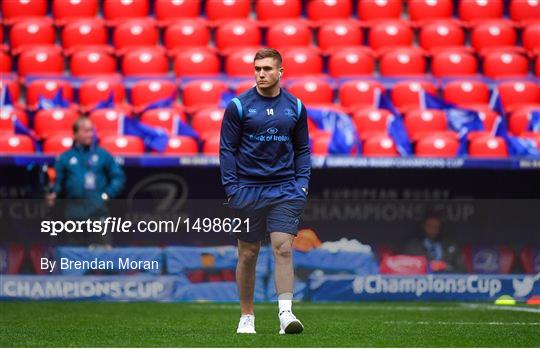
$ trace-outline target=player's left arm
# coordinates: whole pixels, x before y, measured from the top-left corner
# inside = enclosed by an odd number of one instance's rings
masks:
[[[109,153],[105,153],[105,167],[107,174],[109,178],[109,182],[104,192],[108,197],[113,198],[117,197],[123,189],[125,182],[125,175],[123,170],[121,167]]]
[[[309,185],[309,181],[311,170],[311,157],[309,145],[309,138],[307,122],[307,113],[306,108],[302,104],[300,116],[294,128],[293,139],[295,167],[295,175],[297,183],[307,190]]]

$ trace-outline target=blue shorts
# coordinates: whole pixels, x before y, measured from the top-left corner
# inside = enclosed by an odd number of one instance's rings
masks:
[[[307,193],[294,181],[290,181],[285,183],[269,185],[243,185],[234,193],[229,202],[229,206],[234,212],[236,217],[243,219],[241,220],[249,219],[249,231],[245,227],[236,236],[239,240],[247,242],[255,242],[265,240],[270,232],[281,232],[288,233],[293,235],[297,234],[299,221],[307,200]]]

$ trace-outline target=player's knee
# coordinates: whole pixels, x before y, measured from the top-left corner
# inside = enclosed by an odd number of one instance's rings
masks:
[[[259,249],[257,248],[242,248],[239,252],[239,260],[244,263],[251,263],[257,260],[258,253]]]
[[[290,259],[292,255],[292,246],[287,243],[283,243],[273,247],[273,252],[275,257],[277,258],[286,259]]]

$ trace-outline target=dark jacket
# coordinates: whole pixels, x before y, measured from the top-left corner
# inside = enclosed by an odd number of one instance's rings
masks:
[[[403,252],[404,254],[413,255],[421,255],[426,257],[429,262],[436,260],[444,261],[447,265],[447,269],[442,271],[443,272],[458,273],[465,272],[465,268],[461,252],[458,246],[451,242],[443,240],[431,242],[435,244],[435,246],[439,246],[441,258],[435,258],[437,257],[428,247],[430,242],[425,242],[424,239],[420,239],[416,238],[405,245]]]

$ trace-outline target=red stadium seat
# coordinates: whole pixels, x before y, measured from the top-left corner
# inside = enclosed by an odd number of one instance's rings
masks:
[[[18,72],[20,76],[25,77],[28,75],[53,74],[61,74],[64,70],[64,60],[61,54],[60,48],[53,46],[38,46],[40,47],[31,48],[21,53],[18,63]]]
[[[448,130],[447,120],[445,112],[440,110],[418,109],[409,111],[405,116],[404,121],[407,133],[411,140],[415,141],[430,133],[443,132]]]
[[[205,47],[199,47],[201,48],[196,48],[184,50],[177,55],[174,60],[174,69],[176,76],[194,76],[215,75],[220,72],[220,61],[216,54]]]
[[[20,52],[26,48],[39,45],[52,45],[55,41],[55,30],[52,22],[46,17],[41,18],[32,18],[19,21],[11,28],[9,35],[11,48],[16,52]]]
[[[456,138],[443,134],[436,134],[426,135],[424,136],[417,141],[415,149],[415,155],[419,157],[454,157],[458,155],[459,143]]]
[[[302,8],[302,4],[301,0],[257,0],[255,9],[256,13],[258,19],[264,21],[270,20],[287,19],[293,19],[298,18],[301,14]],[[268,45],[271,47],[275,47],[276,46]]]
[[[123,117],[127,117],[121,109],[109,108],[105,108],[96,110],[90,113],[89,117],[95,127],[98,138],[103,138],[107,136],[114,135],[118,135],[120,131],[120,124]]]
[[[117,70],[116,61],[115,57],[103,51],[88,49],[86,50],[81,50],[74,53],[71,57],[70,67],[71,73],[74,77],[98,75],[114,74]]]
[[[73,144],[73,135],[70,133],[55,134],[46,139],[43,145],[43,153],[48,154],[57,155],[71,148]]]
[[[36,113],[34,123],[34,129],[36,133],[40,138],[45,139],[57,133],[68,133],[72,131],[72,126],[78,117],[77,113],[70,109],[51,109],[49,110],[42,110]]]
[[[323,64],[322,59],[314,50],[307,48],[290,48],[282,51],[283,67],[286,69],[285,76],[289,77],[311,75],[318,75],[322,74]]]
[[[210,38],[210,32],[204,21],[193,19],[184,19],[182,20],[178,20],[167,27],[164,33],[164,45],[169,51],[177,49],[184,49],[189,47],[206,46],[209,44]]]
[[[249,16],[250,8],[250,0],[206,0],[206,14],[209,20],[241,19],[245,19]]]
[[[535,274],[540,273],[540,250],[537,248],[527,247],[523,247],[520,253],[519,257],[521,261],[523,269],[524,269],[525,273],[530,274]]]
[[[312,0],[307,2],[307,15],[309,19],[314,21],[330,19],[347,19],[351,17],[352,11],[352,5],[351,0]]]
[[[367,21],[383,19],[389,19],[400,18],[402,11],[402,4],[401,0],[359,0],[357,14],[359,19],[363,21]]]
[[[504,139],[500,137],[488,136],[482,137],[476,137],[471,140],[469,146],[469,153],[471,157],[482,158],[504,158],[508,156],[508,151]]]
[[[470,21],[488,19],[497,19],[502,18],[503,14],[503,0],[469,0],[467,1],[460,1],[458,6],[459,18],[465,21]]]
[[[465,264],[469,273],[484,274],[506,274],[511,273],[516,259],[516,254],[512,248],[505,246],[483,246],[473,247],[469,245],[462,248]]]
[[[540,18],[540,2],[537,0],[511,0],[509,8],[509,13],[512,20],[516,22],[531,21],[538,21]]]
[[[437,90],[435,86],[430,82],[424,81],[402,81],[395,84],[392,90],[392,95],[391,93],[392,100],[395,106],[403,110],[418,109],[420,106],[420,92],[425,91],[432,94],[437,94]]]
[[[540,23],[532,23],[527,26],[523,29],[522,35],[523,47],[530,52],[536,52],[540,53]]]
[[[369,44],[373,49],[378,50],[384,48],[411,46],[413,42],[413,32],[408,23],[400,20],[386,20],[384,21],[380,21],[372,25],[369,32]]]
[[[443,93],[444,99],[450,102],[460,105],[465,106],[469,104],[480,104],[489,102],[489,90],[486,84],[480,81],[451,81],[444,86]]]
[[[199,16],[201,8],[201,2],[198,0],[156,0],[154,12],[157,20],[163,23],[171,21],[175,21],[188,18],[195,18]]]
[[[164,153],[168,155],[192,155],[198,153],[198,145],[196,141],[192,138],[185,136],[171,136],[168,141],[168,145]]]
[[[165,130],[170,134],[175,134],[178,128],[178,121],[185,121],[185,117],[182,113],[177,110],[173,108],[160,108],[149,110],[143,113],[141,117],[141,122],[154,127],[159,127]]]
[[[452,17],[453,13],[453,0],[409,0],[408,2],[410,19],[413,21],[419,21],[439,19],[444,18],[448,18]]]
[[[177,87],[174,82],[163,80],[143,80],[135,83],[131,90],[131,103],[137,108],[143,108],[149,104],[172,96],[178,93]]]
[[[144,17],[148,16],[149,10],[149,2],[145,0],[104,0],[103,5],[103,12],[104,18],[110,21],[122,20],[127,19],[135,18]]]
[[[303,80],[299,80],[292,83],[288,88],[292,94],[301,99],[305,105],[330,104],[333,102],[333,92],[332,88],[329,83],[324,80],[312,79],[307,79]]]
[[[274,23],[269,27],[266,35],[268,46],[271,47],[277,48],[289,46],[308,46],[312,43],[311,31],[307,24],[304,21],[291,19],[292,20],[284,20]],[[262,0],[260,1],[265,3],[268,1]]]
[[[465,34],[463,29],[453,21],[449,20],[438,20],[426,24],[421,27],[419,38],[420,45],[423,49],[428,50],[444,47],[464,46],[465,42]]]
[[[59,89],[62,89],[62,96],[64,100],[73,101],[73,90],[69,82],[65,80],[45,79],[41,79],[39,80],[35,80],[31,82],[27,85],[27,90],[26,95],[27,105],[32,108],[37,105],[40,96],[48,99],[52,99],[57,93]]]
[[[13,102],[17,102],[19,100],[20,94],[20,90],[18,82],[16,79],[11,79],[9,80],[4,78],[0,76],[0,93],[3,93],[3,89],[6,88],[9,90]],[[0,64],[2,61],[0,57],[0,59]],[[1,58],[1,54],[0,52],[0,56]]]
[[[238,49],[233,52],[226,57],[225,66],[225,71],[229,76],[234,77],[252,77],[254,74],[254,70],[253,63],[256,50],[248,48],[245,49]]]
[[[384,76],[400,76],[421,75],[425,73],[426,67],[426,63],[423,55],[420,51],[413,48],[398,48],[389,51],[383,54],[380,60],[380,73]]]
[[[520,137],[531,140],[535,143],[536,143],[538,149],[540,152],[540,132],[536,132],[528,131],[520,134]]]
[[[496,51],[488,53],[485,57],[483,63],[484,69],[484,74],[490,78],[499,78],[517,76],[524,76],[528,74],[529,66],[529,62],[525,56],[511,52]]]
[[[192,120],[192,126],[199,134],[203,138],[207,138],[208,135],[215,133],[219,133],[221,128],[221,124],[223,117],[224,110],[217,108],[210,108],[206,109],[203,109],[194,114]]]
[[[375,61],[373,56],[369,51],[362,47],[344,47],[346,48],[337,49],[330,54],[328,66],[329,74],[333,77],[343,77],[365,75],[372,75],[375,69]]]
[[[535,65],[534,69],[535,75],[538,77],[540,77],[540,56],[537,56],[535,62],[534,67]]]
[[[47,12],[47,0],[9,0],[5,1],[2,1],[2,6],[1,10],[3,19],[8,23],[12,23],[23,18],[32,17],[44,17]]]
[[[0,154],[20,154],[33,153],[35,150],[34,144],[31,138],[25,135],[5,134],[0,134]]]
[[[94,107],[97,103],[105,101],[109,98],[112,92],[114,103],[120,104],[124,101],[125,95],[124,86],[120,80],[109,78],[96,78],[94,79],[86,80],[81,85],[79,89],[79,103],[83,108],[90,109]]]
[[[139,76],[148,75],[155,75],[166,74],[168,71],[168,62],[166,56],[161,49],[148,47],[150,48],[142,48],[134,49],[126,53],[122,62],[122,71],[124,75],[132,76],[141,75]]]
[[[253,21],[245,20],[233,20],[222,23],[216,30],[215,37],[216,47],[221,51],[233,48],[250,46],[253,47],[260,45],[261,39],[261,33],[257,25]]]
[[[126,135],[120,136],[115,136],[109,135],[100,140],[100,146],[109,152],[114,155],[139,155],[144,153],[144,145],[143,141],[139,138],[135,136],[130,136]]]
[[[11,134],[15,132],[14,119],[18,120],[24,125],[28,127],[28,118],[25,112],[21,110],[17,109],[9,108],[0,108],[0,133],[7,133]]]
[[[331,141],[332,135],[328,132],[320,132],[312,135],[311,131],[310,133],[312,140],[312,147],[311,151],[313,155],[318,156],[324,156],[329,154],[329,146]]]
[[[367,157],[394,157],[398,156],[397,148],[393,139],[386,135],[381,134],[368,138],[363,144],[363,155]]]
[[[460,50],[446,49],[437,53],[433,56],[431,68],[432,72],[435,77],[455,77],[475,75],[477,74],[478,64],[476,57],[470,53]]]
[[[146,19],[134,19],[125,21],[117,25],[114,30],[113,37],[113,42],[116,49],[120,50],[128,47],[147,46],[153,46],[157,44],[159,36],[158,31],[154,23],[156,22]]]
[[[216,156],[219,155],[220,145],[220,135],[218,134],[214,134],[204,139],[203,148],[203,154],[212,156]]]
[[[94,18],[88,18],[86,19],[79,19],[65,25],[61,34],[62,44],[65,50],[74,50],[80,47],[89,46],[106,46],[108,42],[108,37],[107,30],[102,20]]]
[[[220,101],[223,93],[228,90],[227,86],[224,82],[217,80],[195,80],[186,83],[183,88],[183,101],[185,106],[189,108],[216,107]]]
[[[318,31],[318,45],[322,50],[329,51],[341,47],[362,45],[363,39],[363,35],[360,27],[349,22],[342,22],[334,21],[322,25]]]
[[[512,110],[517,107],[529,104],[540,104],[540,86],[530,81],[508,81],[506,82],[501,82],[498,86],[498,90],[505,110]]]
[[[0,72],[5,73],[7,73],[11,71],[12,65],[12,61],[11,57],[8,53],[1,51],[0,52]]]
[[[381,92],[385,90],[382,84],[376,81],[351,80],[343,83],[339,88],[339,99],[342,106],[354,111],[363,108],[371,108],[375,105],[377,91]]]
[[[363,140],[370,138],[374,136],[387,133],[387,124],[389,119],[392,115],[388,110],[380,109],[361,109],[356,111],[353,115],[353,121],[356,127],[359,134],[359,137]]]
[[[508,46],[515,46],[516,44],[517,36],[512,23],[505,20],[498,19],[496,20],[483,21],[474,26],[471,33],[471,44],[474,49],[479,52],[485,49],[490,48]]]
[[[57,23],[62,24],[75,19],[84,18],[97,17],[99,5],[98,0],[54,0],[52,6],[52,12],[55,19]]]
[[[519,136],[525,132],[527,132],[531,117],[531,110],[525,109],[518,109],[511,113],[509,119],[509,130],[514,136]]]
[[[255,81],[251,80],[248,80],[240,82],[235,86],[234,93],[235,91],[235,95],[239,95],[244,92],[250,89],[256,85]]]

